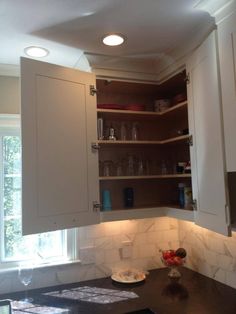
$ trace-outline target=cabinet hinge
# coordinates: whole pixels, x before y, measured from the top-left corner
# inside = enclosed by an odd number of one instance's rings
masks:
[[[189,146],[193,146],[193,137],[191,134],[188,139],[188,142]]]
[[[185,80],[186,84],[190,84],[190,76],[188,72],[187,74],[184,80]]]
[[[96,151],[100,149],[100,145],[96,143],[92,142],[94,143],[91,143],[91,146],[92,150]]]
[[[194,211],[197,211],[197,201],[198,200],[194,199],[192,201],[192,207]]]
[[[93,211],[96,212],[100,211],[101,205],[101,204],[96,201],[93,201]]]
[[[98,91],[95,87],[94,85],[90,85],[90,95],[94,96],[97,92]]]

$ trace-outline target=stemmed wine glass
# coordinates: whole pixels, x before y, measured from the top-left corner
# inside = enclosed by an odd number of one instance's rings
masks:
[[[28,297],[28,288],[27,288],[30,284],[32,280],[33,272],[33,265],[29,263],[22,263],[19,265],[18,272],[18,277],[21,282],[25,287],[25,298],[20,301],[29,303],[33,301],[33,299]]]

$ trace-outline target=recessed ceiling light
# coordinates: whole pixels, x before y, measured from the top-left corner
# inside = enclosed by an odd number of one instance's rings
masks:
[[[24,50],[25,54],[31,57],[35,57],[39,58],[47,56],[49,53],[50,52],[46,49],[41,47],[33,46],[29,46],[31,47],[26,47]]]
[[[105,35],[107,36],[103,37],[103,43],[106,45],[110,46],[114,46],[121,45],[124,41],[125,39],[123,35],[113,34],[109,34],[111,35]]]

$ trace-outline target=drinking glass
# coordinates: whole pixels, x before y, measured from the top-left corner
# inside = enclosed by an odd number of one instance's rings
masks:
[[[25,287],[25,297],[21,301],[29,303],[33,301],[33,299],[28,297],[28,287],[30,284],[32,280],[33,272],[33,267],[31,263],[22,263],[19,265],[18,272],[18,277],[21,282]]]
[[[120,140],[124,140],[123,141],[127,140],[127,128],[125,123],[123,122],[121,122],[120,133]]]
[[[132,125],[131,134],[131,138],[134,142],[135,141],[139,140],[139,136],[138,123],[136,122],[135,121]]]

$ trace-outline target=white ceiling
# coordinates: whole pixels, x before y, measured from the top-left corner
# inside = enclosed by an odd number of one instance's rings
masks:
[[[209,29],[213,25],[213,20],[208,13],[193,8],[199,0],[37,0],[0,0],[0,7],[0,64],[19,64],[19,57],[24,55],[24,47],[33,45],[42,46],[50,50],[50,55],[42,60],[49,62],[72,67],[76,67],[82,52],[87,52],[91,54],[98,54],[123,57],[132,59],[158,59],[184,43],[202,28]],[[107,47],[102,44],[101,39],[103,35],[111,32],[117,32],[125,35],[128,39],[122,47]]]

